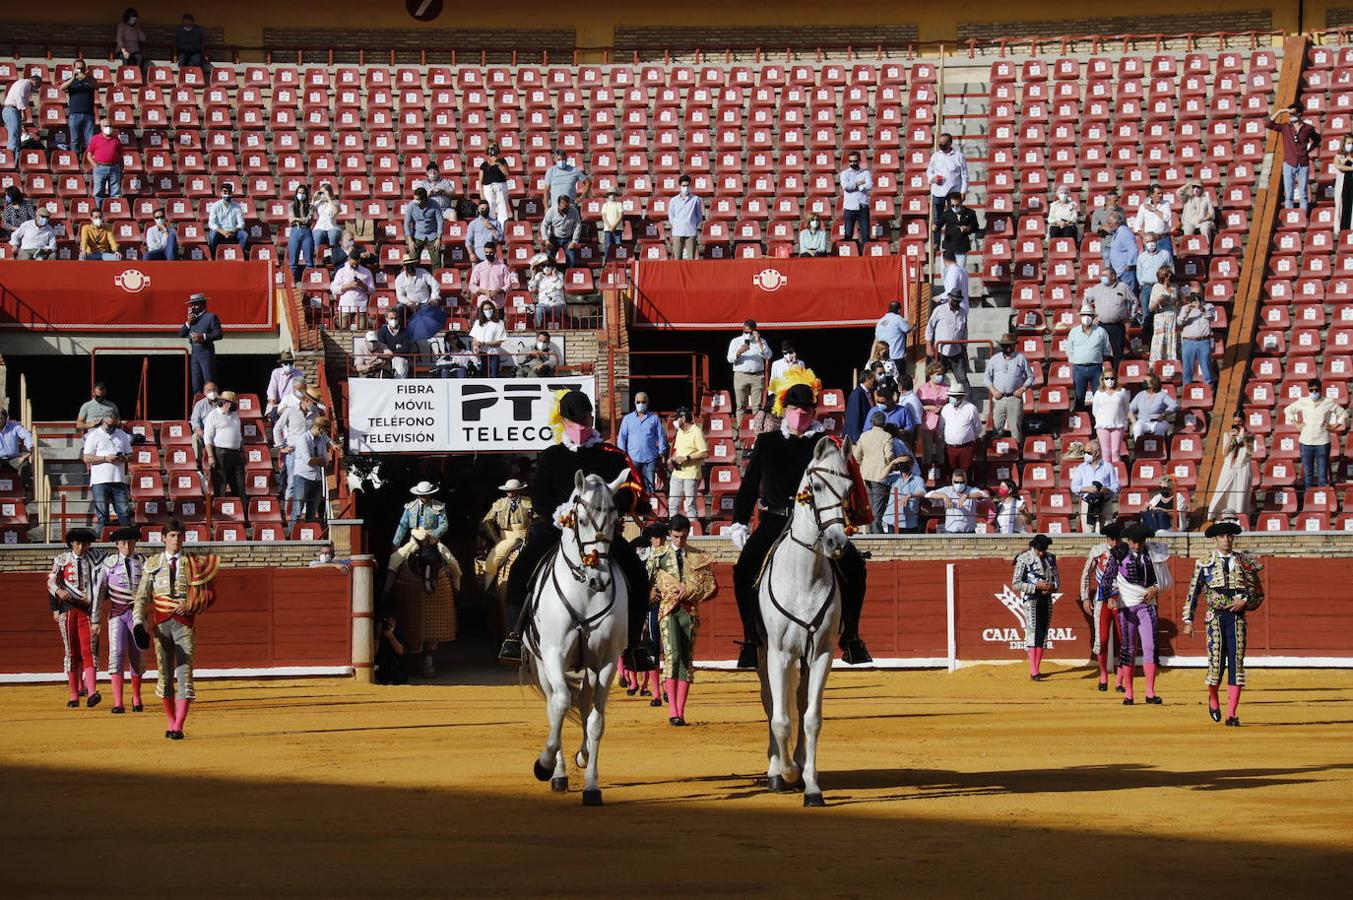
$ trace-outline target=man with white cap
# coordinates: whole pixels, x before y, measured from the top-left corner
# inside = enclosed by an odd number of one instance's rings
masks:
[[[564,276],[551,257],[544,253],[536,253],[529,262],[530,275],[527,287],[533,296],[535,305],[534,316],[536,328],[544,327],[546,320],[554,311],[563,309],[566,305]]]
[[[271,371],[266,392],[265,416],[272,417],[282,400],[293,390],[293,386],[297,381],[304,382],[306,376],[304,371],[295,366],[293,353],[289,349],[281,352],[278,359],[278,365]]]
[[[950,388],[947,403],[939,412],[945,447],[946,467],[948,471],[971,470],[976,446],[981,433],[982,425],[981,413],[975,405],[967,401],[967,389],[961,382]]]
[[[406,253],[401,260],[401,271],[395,280],[396,301],[408,309],[418,308],[430,302],[440,299],[440,285],[428,270],[418,265],[419,260],[416,256]]]
[[[514,549],[525,542],[527,531],[534,517],[532,501],[523,494],[528,485],[514,476],[498,487],[505,495],[495,501],[481,520],[481,529],[493,544],[485,560],[485,585],[492,584],[496,578],[500,567]]]
[[[423,528],[439,542],[449,528],[449,520],[444,503],[433,499],[438,490],[437,486],[425,480],[415,485],[410,491],[415,499],[406,504],[397,527],[392,546],[398,548],[405,545],[413,528]]]
[[[220,393],[216,407],[204,420],[203,441],[207,462],[211,469],[215,494],[222,496],[227,493],[227,488],[238,497],[245,497],[245,475],[242,451],[242,426],[237,409],[237,394],[231,390]]]
[[[388,369],[386,357],[379,350],[378,332],[373,330],[366,332],[363,338],[354,351],[353,362],[354,371],[359,375],[365,377],[381,377]]]

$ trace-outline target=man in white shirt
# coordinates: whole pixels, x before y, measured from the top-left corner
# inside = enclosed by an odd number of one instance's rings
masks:
[[[766,368],[772,356],[769,344],[758,333],[756,320],[749,319],[744,322],[743,332],[730,341],[727,358],[733,370],[733,396],[735,409],[741,412],[752,412],[759,409],[766,395]]]
[[[396,301],[411,311],[434,300],[440,300],[440,285],[427,269],[418,265],[419,259],[407,254],[401,260],[402,270],[395,280]]]
[[[89,466],[92,501],[100,532],[109,525],[109,503],[114,506],[119,526],[132,525],[127,478],[127,462],[131,455],[130,436],[121,428],[118,413],[110,411],[105,413],[99,426],[92,429],[86,434],[82,450],[82,459]]]
[[[167,224],[165,210],[156,210],[154,214],[154,224],[146,230],[144,234],[145,254],[143,258],[147,260],[161,260],[172,261],[177,259],[177,235],[175,229]]]
[[[1082,532],[1091,533],[1113,520],[1115,513],[1113,503],[1120,490],[1120,481],[1115,466],[1103,459],[1101,447],[1097,440],[1092,440],[1086,444],[1083,462],[1073,470],[1071,490],[1080,500],[1080,519]]]
[[[366,310],[370,297],[375,291],[374,279],[370,270],[360,264],[362,253],[359,247],[354,247],[344,264],[338,270],[331,281],[330,290],[338,302],[337,326],[341,329],[347,329],[350,317],[355,317]]]
[[[1174,253],[1170,235],[1173,230],[1173,214],[1170,203],[1165,200],[1163,192],[1159,185],[1154,184],[1149,187],[1147,196],[1138,207],[1129,224],[1131,231],[1137,235],[1156,234],[1158,248]]]
[[[679,178],[679,193],[668,200],[669,229],[672,237],[672,254],[674,259],[694,259],[698,256],[697,241],[704,215],[702,199],[692,192],[690,175],[683,175]]]
[[[960,384],[966,386],[968,374],[967,347],[966,342],[968,335],[968,311],[958,295],[950,295],[945,303],[932,310],[927,326],[927,351],[930,358],[941,362]]]
[[[860,152],[852,150],[848,156],[848,165],[838,176],[843,196],[843,214],[844,240],[851,241],[857,225],[859,229],[859,237],[856,242],[862,256],[864,245],[870,238],[870,194],[874,186],[871,174],[868,169],[862,167]]]
[[[968,483],[968,474],[966,469],[954,469],[950,475],[950,484],[924,494],[926,498],[942,501],[945,509],[945,520],[942,527],[943,533],[974,533],[976,529],[976,513],[978,502],[987,499],[989,495],[984,491],[970,487]]]
[[[1348,421],[1346,413],[1333,400],[1323,395],[1321,381],[1312,378],[1308,383],[1308,394],[1286,407],[1283,414],[1286,425],[1300,425],[1299,445],[1303,472],[1303,485],[1307,489],[1328,484],[1328,464],[1331,442],[1331,432],[1345,430]]]
[[[955,148],[951,134],[941,132],[937,148],[933,153],[927,167],[927,179],[931,190],[933,240],[934,246],[939,248],[941,236],[939,222],[952,192],[966,193],[969,183],[968,165],[962,151]]]
[[[214,486],[214,493],[218,496],[225,496],[227,486],[234,495],[241,498],[245,497],[245,477],[243,457],[241,450],[243,440],[241,423],[236,409],[238,396],[232,391],[221,392],[217,408],[208,414],[204,422],[204,447],[208,464],[211,468]]]
[[[56,234],[49,221],[49,212],[45,207],[41,207],[35,212],[35,217],[22,223],[11,235],[9,243],[16,252],[18,260],[44,260],[52,258],[56,251]]]
[[[773,362],[770,369],[770,385],[767,390],[771,390],[773,385],[791,369],[798,368],[804,368],[804,363],[800,360],[793,342],[787,339],[782,341],[781,350],[782,356]]]
[[[981,413],[975,405],[967,401],[965,384],[960,382],[949,389],[948,402],[940,411],[941,428],[945,444],[946,466],[951,473],[960,470],[967,471],[971,469],[976,447],[982,428]]]
[[[320,414],[317,401],[320,393],[316,390],[303,385],[297,395],[297,402],[279,408],[277,419],[272,431],[273,446],[278,449],[281,463],[282,486],[285,499],[291,500],[295,458],[290,449],[292,437],[305,431],[312,420]]]
[[[22,140],[24,119],[30,112],[30,104],[33,93],[42,83],[41,75],[35,74],[16,80],[7,91],[3,103],[3,121],[8,133],[8,146],[16,163]]]
[[[960,298],[960,305],[966,314],[970,307],[969,276],[965,268],[958,264],[956,256],[952,251],[945,251],[942,257],[944,265],[943,272],[943,291],[935,296],[934,302],[938,304],[946,302],[950,297],[956,296]]]

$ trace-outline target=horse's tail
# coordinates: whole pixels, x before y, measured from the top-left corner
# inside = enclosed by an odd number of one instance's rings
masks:
[[[587,670],[566,672],[566,679],[569,686],[571,701],[567,719],[575,724],[581,725],[590,713],[596,686]],[[529,687],[542,700],[548,699],[541,687],[537,667],[540,660],[528,649],[523,655],[519,670],[519,679],[521,684]]]

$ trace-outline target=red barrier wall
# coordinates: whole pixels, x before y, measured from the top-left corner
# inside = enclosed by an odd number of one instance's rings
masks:
[[[0,260],[0,329],[63,330],[114,332],[178,329],[186,320],[186,299],[195,292],[205,292],[210,299],[209,308],[217,314],[225,331],[261,331],[275,328],[271,264],[266,262],[148,261],[34,261]]]
[[[1249,657],[1339,658],[1353,662],[1353,630],[1346,627],[1353,610],[1353,558],[1310,558],[1263,557],[1266,604],[1249,615]],[[908,660],[948,658],[946,562],[935,560],[872,561],[861,630],[874,658]],[[955,657],[963,662],[1024,659],[1022,619],[1001,600],[1008,593],[1013,561],[995,558],[955,561]],[[1084,557],[1059,557],[1064,592],[1054,605],[1049,648],[1050,659],[1088,659],[1093,638],[1090,621],[1078,603],[1079,579]],[[704,663],[734,659],[741,629],[733,594],[730,563],[715,566],[720,593],[702,609],[702,626],[696,654]],[[1178,623],[1193,568],[1193,559],[1176,558],[1170,562],[1174,581],[1159,606],[1161,655],[1191,658],[1205,657],[1207,651],[1201,626],[1191,638],[1183,635]]]
[[[223,569],[216,582],[217,602],[198,619],[196,667],[203,669],[345,666],[351,665],[351,575],[334,568],[300,569]],[[60,672],[62,656],[59,638],[48,605],[45,573],[10,573],[1,578],[3,598],[0,602],[0,674],[47,673]],[[102,639],[98,663],[101,672],[106,665],[107,638]]]

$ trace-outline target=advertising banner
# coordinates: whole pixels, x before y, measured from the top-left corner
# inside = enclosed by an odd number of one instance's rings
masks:
[[[532,452],[548,448],[556,439],[549,421],[555,391],[579,389],[596,401],[595,376],[535,379],[350,379],[348,389],[349,450],[354,453],[449,452],[509,451]]]
[[[36,261],[0,260],[0,329],[47,331],[64,330],[106,332],[157,331],[179,328],[184,322],[188,297],[199,291],[209,296],[209,308],[218,315],[226,332],[273,330],[275,326],[271,263],[260,261]]]
[[[899,255],[890,256],[637,261],[635,283],[635,327],[677,329],[728,329],[740,327],[746,319],[755,319],[761,327],[846,326],[873,325],[894,299],[907,304],[906,258]]]

